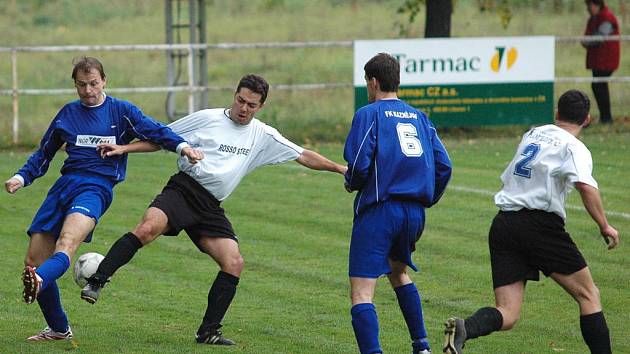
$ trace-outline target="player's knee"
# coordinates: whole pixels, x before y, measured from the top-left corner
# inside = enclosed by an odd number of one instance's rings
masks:
[[[577,291],[577,293],[573,295],[579,303],[582,303],[594,305],[599,305],[600,301],[600,293],[598,288],[594,284],[593,286],[586,288],[581,289]]]
[[[138,239],[143,245],[145,245],[153,241],[157,236],[158,231],[153,226],[151,223],[143,221],[138,225],[136,227],[132,232]]]
[[[390,283],[393,288],[397,288],[404,285],[408,284],[412,282],[410,277],[409,276],[406,272],[401,272],[403,273],[391,273],[388,277]]]
[[[360,303],[372,303],[373,297],[373,292],[367,289],[362,288],[360,289],[353,288],[352,290],[351,288],[351,300],[353,305]]]
[[[221,267],[223,271],[232,274],[240,274],[244,266],[244,259],[239,253],[225,258],[221,263]]]

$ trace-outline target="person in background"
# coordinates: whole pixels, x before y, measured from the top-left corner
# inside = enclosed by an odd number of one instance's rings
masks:
[[[605,78],[610,77],[615,70],[619,67],[620,59],[620,44],[619,40],[591,40],[582,42],[582,46],[586,48],[587,53],[586,58],[586,65],[587,69],[591,69],[594,78]],[[620,27],[616,18],[612,11],[608,8],[603,0],[586,0],[587,9],[590,15],[584,34],[587,36],[607,36],[620,34]],[[600,112],[600,122],[606,124],[611,124],[613,120],[611,112],[609,87],[607,82],[593,82],[591,86]]]

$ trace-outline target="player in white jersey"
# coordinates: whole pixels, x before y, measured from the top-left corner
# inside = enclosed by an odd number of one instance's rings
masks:
[[[302,148],[286,139],[277,131],[253,117],[264,105],[269,86],[263,78],[255,75],[246,75],[239,82],[231,109],[207,109],[192,114],[169,125],[173,131],[186,138],[191,146],[203,152],[204,158],[195,166],[182,159],[178,160],[179,173],[171,177],[161,194],[156,197],[135,229],[121,237],[111,248],[95,274],[81,293],[82,298],[92,304],[96,301],[103,286],[116,270],[130,261],[139,248],[151,242],[161,235],[177,235],[183,228],[199,249],[213,258],[220,265],[220,270],[208,293],[208,307],[195,337],[198,343],[233,345],[233,341],[223,337],[219,330],[223,318],[235,294],[243,264],[236,235],[220,204],[236,187],[244,176],[259,166],[282,163],[293,160],[311,169],[324,170],[345,174],[347,167],[333,162],[315,152]],[[156,151],[159,147],[153,144],[134,143],[126,146],[102,145],[104,156],[112,156],[126,153]]]
[[[501,209],[493,221],[489,234],[489,242],[493,282],[496,306],[482,308],[465,320],[454,317],[446,321],[444,353],[461,354],[465,341],[501,330],[510,330],[518,320],[527,280],[539,280],[539,271],[550,277],[566,290],[578,303],[580,314],[580,325],[583,338],[592,353],[602,354],[611,353],[610,336],[603,312],[598,289],[594,283],[588,267],[581,253],[564,228],[565,215],[564,202],[571,188],[577,189],[587,211],[599,227],[600,231],[610,250],[619,244],[619,233],[607,221],[596,181],[592,176],[592,159],[589,150],[577,138],[582,128],[590,123],[590,101],[582,91],[569,90],[559,98],[555,123],[531,129],[524,135],[513,159],[501,176],[503,187],[495,196],[495,203]]]

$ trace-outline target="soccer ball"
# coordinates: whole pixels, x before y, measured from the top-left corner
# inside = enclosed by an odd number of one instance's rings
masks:
[[[99,265],[104,258],[104,256],[98,253],[90,252],[82,255],[77,259],[74,265],[73,272],[73,276],[74,280],[79,287],[83,288],[87,283],[87,278],[91,277],[97,270]]]

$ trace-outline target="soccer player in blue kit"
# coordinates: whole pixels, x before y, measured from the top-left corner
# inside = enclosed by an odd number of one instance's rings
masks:
[[[354,218],[349,257],[349,271],[352,306],[352,324],[358,345],[361,353],[382,353],[378,337],[379,328],[376,311],[372,302],[377,278],[386,273],[395,292],[412,340],[412,353],[417,354],[431,354],[424,322],[419,292],[407,273],[407,267],[417,270],[410,257],[425,225],[425,209],[435,204],[443,194],[451,175],[451,163],[446,150],[429,120],[424,114],[398,99],[397,92],[400,81],[399,63],[390,54],[380,53],[369,60],[364,67],[369,104],[356,112],[345,144],[344,157],[348,164],[348,170],[345,176],[347,191],[358,191],[354,204]]]
[[[70,339],[73,335],[66,315],[63,309],[56,280],[62,276],[69,267],[71,259],[82,242],[90,242],[96,224],[112,202],[114,186],[125,179],[127,155],[103,159],[97,149],[97,144],[108,143],[127,144],[136,139],[152,141],[171,151],[175,151],[195,162],[203,157],[202,153],[189,147],[187,142],[168,127],[144,115],[140,109],[128,102],[105,95],[106,76],[102,64],[94,57],[80,57],[74,60],[72,75],[79,99],[65,105],[56,115],[41,141],[40,148],[30,156],[26,163],[15,175],[5,182],[5,188],[8,193],[14,193],[19,189],[32,183],[47,172],[50,163],[57,151],[64,145],[68,156],[61,169],[61,176],[50,189],[27,232],[30,237],[22,278],[24,287],[23,296],[27,305],[37,300],[48,326],[38,334],[27,338],[32,341]]]

